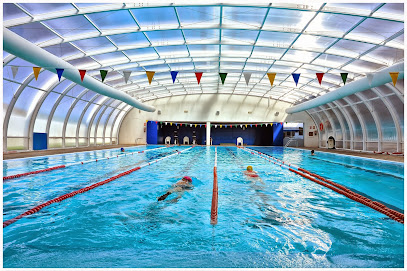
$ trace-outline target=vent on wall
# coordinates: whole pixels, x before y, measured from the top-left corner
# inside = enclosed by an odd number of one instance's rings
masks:
[[[278,116],[279,114],[279,112],[277,112],[276,111],[275,116]]]
[[[158,110],[157,113],[159,115],[161,115],[161,110]]]
[[[216,111],[216,115],[219,115],[220,113],[220,111]]]

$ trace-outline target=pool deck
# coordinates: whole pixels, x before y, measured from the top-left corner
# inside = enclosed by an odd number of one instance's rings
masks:
[[[98,150],[126,147],[138,146],[133,144],[122,144],[120,145],[114,145],[96,146],[76,148],[56,149],[36,151],[31,151],[11,152],[3,153],[3,160],[31,157],[40,156],[60,154]],[[377,159],[389,161],[404,162],[404,156],[398,155],[377,154],[361,152],[357,151],[352,151],[335,149],[315,148],[305,147],[301,147],[301,149],[313,149],[316,151],[320,151],[348,155]],[[221,145],[236,146],[233,144],[223,144]]]
[[[110,145],[98,146],[82,147],[76,148],[54,149],[45,150],[33,151],[22,151],[6,152],[8,153],[3,152],[3,160],[32,157],[41,156],[60,154],[79,152],[108,149],[137,146],[138,145],[132,144],[122,144],[120,145]],[[143,145],[145,144],[140,144]]]
[[[356,156],[361,157],[377,159],[389,161],[400,162],[404,163],[404,156],[402,155],[397,155],[377,154],[369,153],[357,151],[353,151],[337,149],[316,148],[306,147],[298,147],[301,149],[315,150],[316,151],[326,152],[339,154]]]

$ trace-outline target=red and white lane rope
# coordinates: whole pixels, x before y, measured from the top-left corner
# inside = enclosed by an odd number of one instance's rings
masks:
[[[37,212],[43,208],[54,203],[59,202],[72,197],[78,194],[86,192],[93,189],[97,187],[108,183],[119,178],[129,174],[142,168],[158,162],[165,159],[172,157],[172,156],[181,154],[181,153],[189,150],[194,147],[191,147],[186,149],[170,155],[161,158],[144,164],[114,176],[110,178],[105,180],[72,192],[53,199],[48,201],[29,210],[13,218],[3,222],[3,228],[4,228],[24,217],[32,214]]]
[[[352,191],[346,187],[326,179],[319,175],[289,163],[288,164],[283,161],[266,154],[247,148],[239,148],[245,151],[275,164],[277,164],[281,167],[287,168],[290,171],[321,185],[334,191],[347,197],[352,200],[356,201],[365,205],[379,212],[384,214],[394,220],[403,224],[404,224],[404,214],[390,208],[385,205],[370,199]]]
[[[135,152],[131,152],[114,156],[115,157],[109,157],[101,158],[94,160],[89,160],[81,162],[78,162],[66,165],[62,165],[44,169],[30,172],[13,175],[3,177],[3,181],[17,178],[40,173],[44,172],[53,171],[51,170],[61,169],[80,164],[83,164],[92,162],[96,162],[112,158],[117,158],[123,156],[132,155],[135,153],[142,153],[146,152],[160,149],[165,148],[169,148],[167,147],[161,147],[159,148],[149,149],[147,150]]]
[[[215,146],[215,159],[213,173],[214,177],[213,182],[213,193],[212,197],[211,214],[211,218],[210,222],[212,225],[216,225],[217,224],[218,212],[218,192],[217,173],[217,149]]]

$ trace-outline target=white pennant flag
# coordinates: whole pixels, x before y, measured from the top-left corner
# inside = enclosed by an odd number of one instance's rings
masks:
[[[14,80],[16,76],[16,75],[18,71],[19,67],[15,66],[11,66],[13,77]]]
[[[167,125],[167,122],[165,122],[165,125]]]
[[[190,124],[190,127],[192,127],[192,124]]]
[[[217,125],[215,125],[215,128],[217,128]]]
[[[245,71],[244,76],[246,83],[247,86],[251,77],[251,73],[250,72],[246,72]]]
[[[369,83],[369,85],[371,85],[373,77],[373,74],[371,73],[366,73],[367,78]]]
[[[123,71],[124,78],[125,80],[126,85],[127,83],[129,78],[132,71]]]
[[[240,126],[242,129],[242,124]]]

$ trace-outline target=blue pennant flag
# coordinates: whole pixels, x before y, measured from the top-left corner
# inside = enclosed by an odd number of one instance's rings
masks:
[[[61,78],[61,77],[64,71],[64,69],[60,69],[56,68],[57,74],[60,82]]]
[[[293,73],[292,76],[296,84],[297,87],[298,83],[300,75],[299,73]]]
[[[175,80],[177,76],[178,72],[179,71],[171,71],[171,75],[173,80],[173,83],[175,83]]]

